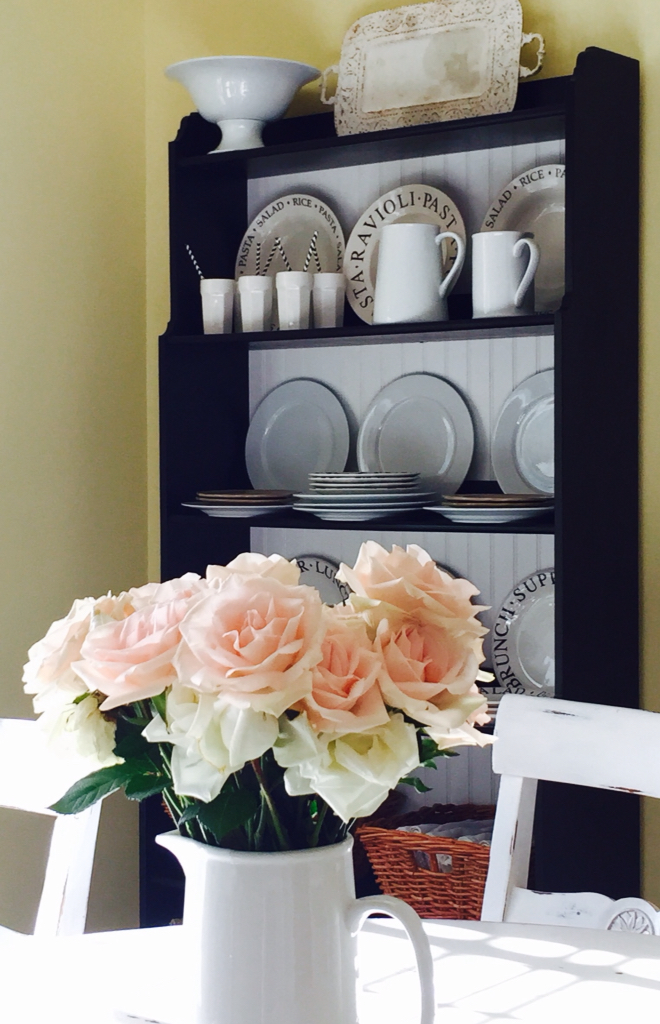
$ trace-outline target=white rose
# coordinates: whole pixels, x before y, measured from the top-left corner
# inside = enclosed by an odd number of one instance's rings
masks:
[[[280,737],[274,748],[275,760],[285,769],[284,782],[290,796],[316,794],[326,801],[335,813],[345,822],[372,814],[402,778],[419,766],[418,747],[415,728],[399,714],[392,715],[386,724],[358,733],[338,737],[327,733],[316,734],[304,713],[292,720],[281,719]]]
[[[172,759],[173,784],[176,793],[208,802],[216,797],[231,774],[242,769],[246,762],[259,757],[274,744],[278,733],[278,721],[273,716],[247,708],[239,708],[226,702],[212,694],[200,694],[184,686],[176,686],[168,693],[166,707],[167,723],[157,715],[142,733],[149,741],[173,744]]]
[[[63,759],[70,762],[72,773],[81,778],[94,771],[123,763],[123,759],[114,755],[115,739],[115,724],[104,717],[99,710],[99,702],[95,696],[89,694],[77,702],[58,707],[52,706],[39,719],[40,727],[47,733],[49,746]]]

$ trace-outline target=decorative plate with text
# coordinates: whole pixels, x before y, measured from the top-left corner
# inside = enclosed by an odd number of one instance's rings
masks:
[[[464,222],[459,210],[451,198],[439,189],[423,184],[409,184],[391,190],[383,195],[368,207],[358,220],[348,240],[344,262],[344,270],[347,281],[346,296],[351,307],[364,322],[372,323],[378,256],[379,228],[386,224],[397,223],[430,223],[436,225],[440,231],[453,231],[466,241],[466,232]],[[443,277],[456,260],[457,246],[453,240],[447,239],[442,241]]]

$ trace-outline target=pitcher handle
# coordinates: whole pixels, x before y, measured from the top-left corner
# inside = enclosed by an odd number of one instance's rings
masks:
[[[521,238],[516,243],[513,250],[514,257],[520,257],[524,248],[528,246],[529,252],[529,262],[522,280],[516,292],[514,303],[516,308],[520,308],[524,300],[526,294],[533,280],[539,265],[540,253],[538,245],[529,238]]]
[[[329,105],[334,105],[336,101],[336,96],[327,96],[327,85],[329,75],[333,73],[338,74],[339,72],[339,65],[331,65],[322,71],[321,75],[320,92],[320,99],[322,104]]]
[[[522,79],[536,75],[541,69],[545,55],[545,41],[543,36],[538,33],[523,33],[521,43],[521,48],[532,41],[537,40],[538,44],[536,65],[532,68],[528,68],[520,63],[519,70],[519,78]]]
[[[435,1003],[432,959],[430,945],[419,916],[409,905],[397,898],[383,895],[358,899],[351,907],[349,924],[353,933],[359,930],[368,916],[373,913],[383,913],[399,921],[405,930],[412,944],[415,953],[421,992],[421,1009],[420,1024],[433,1024],[435,1015]]]
[[[463,240],[457,233],[450,231],[445,231],[438,234],[435,239],[435,243],[439,247],[445,238],[451,238],[456,242],[458,250],[457,256],[454,264],[447,275],[443,280],[439,288],[439,295],[441,299],[445,298],[449,292],[456,278],[460,273],[464,264],[466,248]]]

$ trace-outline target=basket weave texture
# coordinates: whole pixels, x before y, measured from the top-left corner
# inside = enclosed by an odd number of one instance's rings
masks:
[[[480,917],[490,852],[490,847],[467,841],[396,831],[400,826],[419,824],[439,824],[470,819],[485,820],[494,818],[494,807],[479,805],[436,805],[388,819],[374,819],[356,829],[356,835],[365,850],[379,885],[384,893],[400,898],[412,906],[421,918],[476,920]]]

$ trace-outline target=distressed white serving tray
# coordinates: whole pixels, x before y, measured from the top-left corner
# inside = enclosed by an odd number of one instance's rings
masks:
[[[540,70],[544,54],[543,36],[522,33],[522,9],[519,0],[433,0],[433,2],[401,7],[363,16],[351,26],[344,39],[339,65],[326,69],[323,75],[322,101],[334,104],[336,134],[344,135],[510,111],[515,103],[519,77],[526,77]],[[537,63],[533,69],[520,67],[520,48],[534,39],[538,40]],[[326,97],[326,82],[330,73],[337,72],[338,80],[335,97]]]

